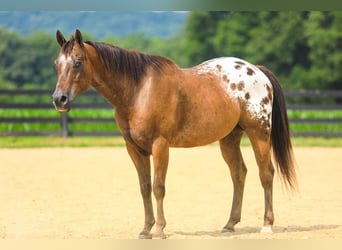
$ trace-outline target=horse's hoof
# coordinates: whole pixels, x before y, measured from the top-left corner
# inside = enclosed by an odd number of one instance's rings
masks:
[[[221,231],[221,233],[231,233],[235,232],[234,228],[230,228],[224,227]]]
[[[270,225],[268,226],[263,226],[260,231],[260,233],[273,233],[272,226]]]
[[[142,239],[152,239],[152,234],[141,234],[143,233],[139,234],[139,237],[137,238]]]

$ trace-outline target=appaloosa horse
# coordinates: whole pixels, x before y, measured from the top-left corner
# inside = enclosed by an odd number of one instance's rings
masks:
[[[245,131],[252,145],[259,170],[259,174],[265,197],[264,225],[262,231],[270,231],[274,221],[272,202],[272,191],[274,168],[271,159],[271,149],[273,149],[275,163],[286,183],[292,188],[296,182],[289,128],[283,91],[277,78],[264,66],[254,65],[238,58],[226,57],[213,59],[191,68],[182,69],[169,59],[136,51],[130,51],[104,43],[83,41],[81,32],[77,29],[74,37],[67,41],[59,30],[56,34],[57,42],[62,48],[55,62],[58,78],[52,101],[59,112],[68,112],[73,101],[77,95],[92,86],[110,103],[115,107],[115,117],[126,143],[127,150],[137,170],[145,212],[145,224],[139,238],[152,238],[151,230],[156,222],[155,237],[165,238],[163,230],[166,224],[163,209],[163,201],[165,194],[165,181],[168,165],[170,147],[193,147],[208,144],[218,140],[223,157],[229,167],[234,188],[231,212],[228,222],[223,228],[223,232],[234,232],[234,225],[240,221],[244,186],[247,170],[240,149],[240,140]],[[151,197],[152,190],[156,199],[157,217],[155,221]],[[154,176],[152,185],[150,159],[151,154],[153,158]]]

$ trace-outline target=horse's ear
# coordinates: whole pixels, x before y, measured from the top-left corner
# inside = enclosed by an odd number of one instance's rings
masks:
[[[81,30],[76,29],[75,36],[75,38],[78,44],[82,47],[83,47],[83,40],[82,35],[80,31]]]
[[[66,40],[63,35],[58,29],[56,33],[56,37],[58,44],[62,47],[66,42]]]

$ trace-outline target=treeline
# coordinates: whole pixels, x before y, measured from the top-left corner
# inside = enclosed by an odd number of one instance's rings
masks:
[[[55,40],[52,36],[45,33],[40,32],[30,36],[22,36],[16,33],[0,28],[0,35],[1,39],[0,48],[0,88],[18,88],[33,89],[50,88],[55,80],[55,76],[56,74],[53,63],[58,51]]]
[[[100,40],[130,49],[138,49],[150,53],[162,55],[170,58],[183,67],[188,67],[214,57],[229,56],[241,57],[255,64],[263,64],[272,70],[278,77],[286,89],[342,89],[342,11],[324,12],[319,11],[301,12],[280,11],[282,12],[193,12],[189,14],[185,25],[176,36],[169,38],[153,38],[140,34],[130,35],[123,38],[109,36]],[[0,87],[9,87],[49,89],[54,88],[56,78],[56,74],[53,63],[59,49],[54,36],[41,32],[25,36],[0,28]],[[86,34],[86,39],[100,41],[91,34]]]

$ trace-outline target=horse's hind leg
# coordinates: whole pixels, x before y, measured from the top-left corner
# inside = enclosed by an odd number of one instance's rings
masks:
[[[261,230],[261,232],[267,232],[271,233],[274,220],[273,207],[273,184],[274,168],[271,159],[271,149],[270,136],[269,131],[262,129],[253,128],[246,131],[252,144],[255,156],[259,169],[259,175],[264,192],[265,204],[264,221],[264,225]]]
[[[229,220],[225,227],[223,228],[222,232],[234,232],[234,225],[238,223],[241,218],[241,214],[243,195],[246,173],[247,175],[247,169],[243,160],[240,148],[240,144],[241,138],[243,134],[243,131],[238,125],[231,133],[220,141],[220,147],[222,155],[229,167],[234,189],[232,206]]]

